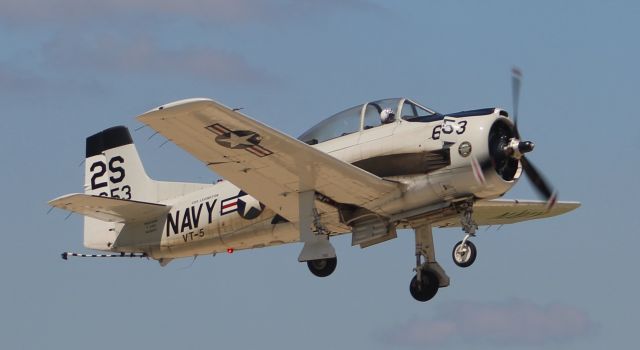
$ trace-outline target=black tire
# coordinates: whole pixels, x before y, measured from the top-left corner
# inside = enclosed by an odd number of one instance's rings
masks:
[[[429,270],[423,270],[421,277],[421,285],[419,285],[417,280],[417,276],[414,276],[410,283],[410,292],[414,299],[421,302],[425,302],[431,300],[436,294],[439,288],[439,280],[437,276],[433,271]]]
[[[462,245],[462,241],[458,242],[454,247],[452,251],[452,257],[454,262],[457,266],[465,268],[471,266],[475,262],[477,255],[477,250],[475,246],[471,241],[468,240],[466,241],[467,251],[464,256],[461,257],[460,255],[456,254],[458,249],[460,249]]]
[[[337,257],[332,258],[313,260],[307,261],[308,268],[315,276],[320,277],[326,277],[332,274],[336,268],[337,264]]]

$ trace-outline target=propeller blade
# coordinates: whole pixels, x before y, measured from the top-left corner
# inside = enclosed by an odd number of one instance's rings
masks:
[[[523,169],[529,179],[535,188],[538,192],[547,202],[547,206],[549,209],[556,203],[557,193],[549,186],[548,182],[526,157],[523,156],[520,160],[522,163]]]
[[[522,73],[520,69],[516,67],[512,67],[512,90],[513,108],[513,112],[514,130],[516,138],[520,139],[518,128],[518,118],[519,100],[520,92],[522,77]]]

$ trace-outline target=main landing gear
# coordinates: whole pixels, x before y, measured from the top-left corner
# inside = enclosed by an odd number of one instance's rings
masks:
[[[412,278],[409,288],[411,295],[417,300],[423,302],[427,301],[433,298],[440,287],[445,287],[449,285],[449,278],[439,264],[435,261],[435,251],[433,241],[432,230],[430,224],[424,224],[414,228],[415,234],[416,275]]]
[[[423,302],[427,301],[433,298],[440,288],[448,286],[450,282],[449,278],[440,265],[436,262],[432,231],[430,224],[427,223],[414,226],[415,234],[416,275],[412,278],[409,288],[411,295],[417,300]],[[463,240],[457,243],[454,247],[452,255],[455,263],[461,267],[468,267],[476,260],[477,252],[475,245],[469,239],[474,236],[477,229],[477,224],[472,220],[473,209],[473,202],[464,202],[457,208],[461,216],[461,225],[463,230],[466,234]]]
[[[312,274],[319,277],[326,277],[333,273],[337,265],[337,259],[334,248],[329,241],[330,231],[322,224],[320,216],[314,205],[315,195],[315,191],[305,191],[298,194],[300,218],[299,226],[300,232],[300,241],[304,243],[303,248],[298,258],[298,262],[306,262],[308,267]]]
[[[462,241],[458,242],[454,247],[452,252],[452,256],[455,264],[460,267],[469,267],[474,263],[477,255],[477,250],[474,244],[469,240],[471,237],[475,237],[475,233],[477,229],[477,224],[473,221],[472,216],[473,212],[472,207],[472,203],[466,203],[462,206],[461,225],[463,230],[466,234]]]

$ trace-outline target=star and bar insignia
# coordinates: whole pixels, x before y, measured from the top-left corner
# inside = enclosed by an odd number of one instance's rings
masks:
[[[262,213],[266,206],[242,190],[237,195],[221,200],[220,213],[221,216],[237,212],[240,217],[247,220],[251,220],[257,218]]]
[[[243,149],[259,157],[264,157],[273,154],[273,152],[259,145],[263,138],[257,132],[246,130],[231,130],[218,123],[204,127],[208,130],[216,135],[215,140],[216,143],[224,147],[232,149]]]

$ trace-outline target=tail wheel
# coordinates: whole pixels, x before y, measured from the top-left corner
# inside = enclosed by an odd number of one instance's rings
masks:
[[[439,288],[439,281],[437,275],[433,271],[427,270],[421,270],[421,279],[419,283],[417,277],[418,276],[414,276],[410,283],[410,292],[414,299],[418,301],[425,302],[433,298],[436,294]]]
[[[326,277],[332,274],[336,268],[337,264],[337,257],[332,258],[313,260],[307,261],[308,268],[315,276],[322,277]]]
[[[475,246],[470,240],[458,242],[454,247],[452,252],[452,256],[455,264],[462,268],[471,266],[474,262],[476,258],[477,254],[477,250]]]

